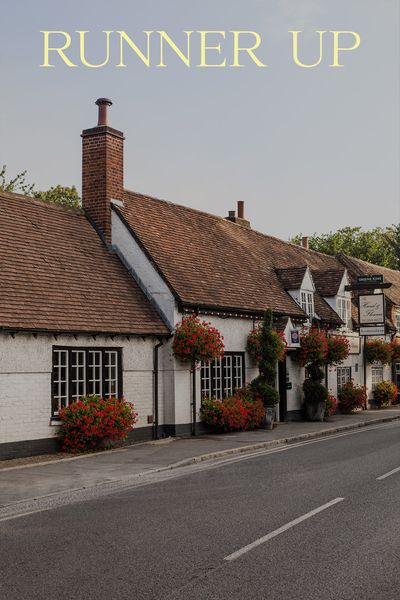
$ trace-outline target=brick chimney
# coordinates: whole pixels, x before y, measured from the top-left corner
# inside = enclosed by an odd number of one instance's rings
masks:
[[[99,98],[96,102],[98,109],[98,123],[96,127],[84,130],[81,135],[82,139],[82,204],[87,216],[91,219],[106,242],[111,244],[111,199],[123,200],[123,155],[124,137],[123,133],[108,126],[108,109],[113,103],[105,98]]]
[[[238,201],[237,204],[237,217],[236,215],[236,211],[228,211],[228,216],[225,218],[228,220],[239,224],[246,227],[250,228],[250,222],[244,218],[244,201]]]
[[[303,248],[308,249],[309,249],[309,237],[305,236],[303,236],[302,239],[302,244],[301,244]]]

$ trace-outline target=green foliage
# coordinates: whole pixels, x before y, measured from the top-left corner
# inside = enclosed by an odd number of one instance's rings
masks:
[[[16,175],[15,178],[7,179],[6,166],[4,164],[0,171],[0,191],[19,193],[24,195],[33,197],[47,202],[51,202],[70,207],[77,208],[81,206],[81,201],[77,190],[75,186],[69,187],[58,185],[46,191],[36,190],[34,184],[27,183],[25,178],[27,171],[24,171]]]
[[[344,227],[335,232],[331,232],[319,235],[315,234],[309,238],[309,245],[311,249],[330,255],[336,255],[340,253],[344,253],[353,257],[385,267],[393,269],[400,269],[400,224],[389,226],[385,228],[379,227],[364,231],[361,227]],[[302,233],[291,239],[291,242],[296,244],[301,245]]]
[[[264,315],[264,318],[258,334],[259,343],[258,356],[258,365],[260,375],[251,382],[251,388],[263,401],[264,405],[272,405],[279,402],[279,392],[275,389],[276,381],[276,362],[280,359],[282,352],[282,340],[272,328],[273,320],[272,309],[267,309]]]
[[[250,384],[250,386],[255,395],[261,397],[265,405],[271,405],[279,403],[279,394],[275,387],[265,382],[265,379],[260,375],[253,380]]]
[[[391,404],[397,404],[398,392],[397,386],[393,382],[384,380],[376,384],[373,393],[373,399],[375,404],[379,407],[385,406]]]
[[[328,392],[325,386],[320,383],[320,381],[311,379],[306,379],[303,384],[304,397],[306,403],[314,404],[318,404],[322,402],[326,402],[328,398]]]

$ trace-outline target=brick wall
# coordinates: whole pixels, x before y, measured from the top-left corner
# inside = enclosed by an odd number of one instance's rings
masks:
[[[82,197],[83,207],[102,233],[107,241],[111,243],[111,212],[110,199],[122,199],[123,191],[123,148],[124,138],[121,132],[107,126],[102,126],[83,131],[82,136]]]

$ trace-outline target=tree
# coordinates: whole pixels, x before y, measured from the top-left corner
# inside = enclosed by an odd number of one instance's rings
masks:
[[[365,231],[360,227],[344,227],[335,232],[331,232],[324,234],[315,234],[309,238],[309,245],[311,249],[330,255],[336,255],[341,252],[356,258],[382,266],[393,269],[400,269],[400,224],[389,226],[385,228],[377,227]],[[301,243],[302,235],[300,234],[291,239],[291,242],[300,245]]]
[[[13,178],[8,180],[6,172],[6,164],[0,169],[0,191],[20,193],[24,195],[33,197],[47,202],[51,202],[62,205],[77,208],[81,206],[81,201],[77,190],[75,186],[70,187],[58,185],[46,191],[36,190],[34,184],[27,183],[25,178],[27,171],[24,171],[18,174]]]

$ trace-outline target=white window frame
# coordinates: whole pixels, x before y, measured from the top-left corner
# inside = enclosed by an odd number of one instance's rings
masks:
[[[339,393],[345,384],[349,381],[351,381],[352,377],[351,367],[337,367],[337,387],[338,393]]]
[[[245,385],[245,365],[243,352],[226,352],[223,359],[214,360],[208,363],[201,363],[201,398],[210,398],[221,399],[232,396],[237,389],[239,389]]]
[[[383,366],[372,366],[371,369],[371,388],[373,392],[377,384],[383,381]]]
[[[300,290],[300,304],[302,309],[308,316],[311,321],[315,314],[314,307],[314,294],[312,291]]]
[[[352,329],[351,305],[351,299],[343,297],[338,297],[336,303],[337,309],[337,313],[343,322],[345,327],[348,329]]]

